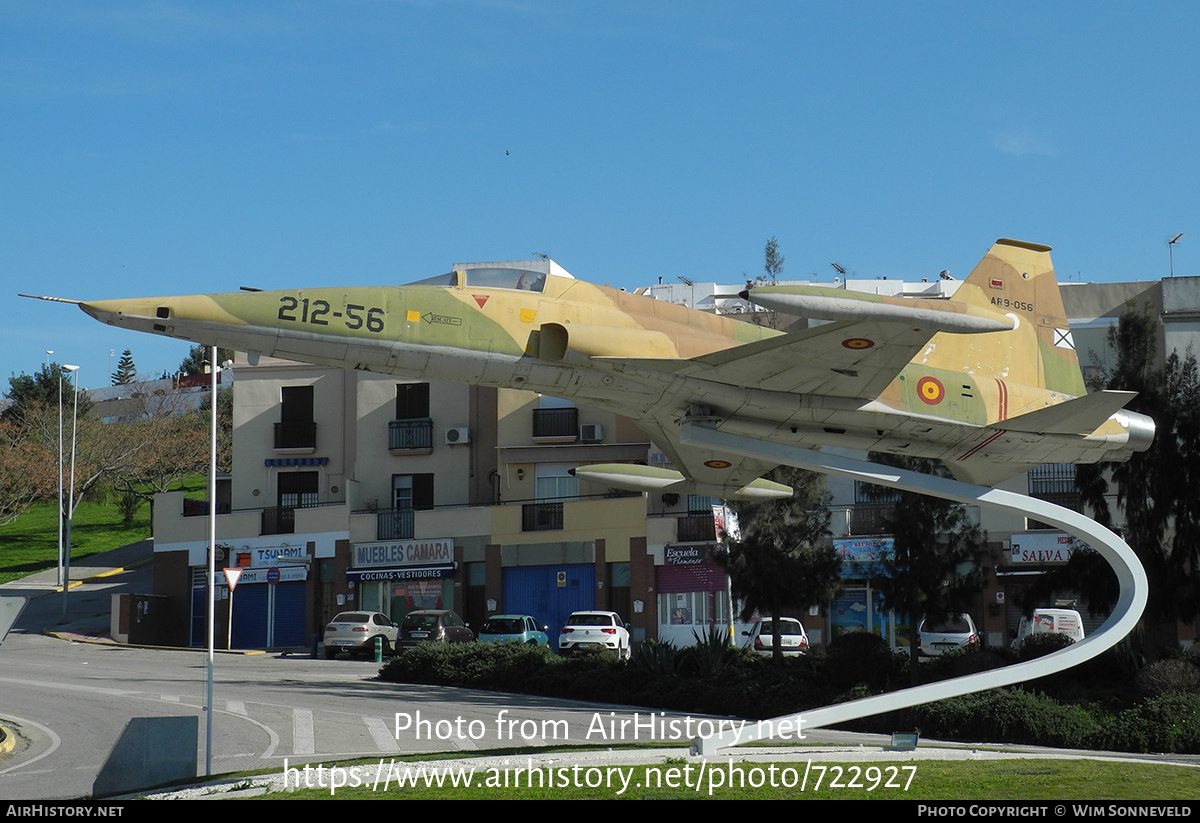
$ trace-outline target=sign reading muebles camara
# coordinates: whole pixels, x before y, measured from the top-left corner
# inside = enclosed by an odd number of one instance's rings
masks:
[[[394,541],[354,544],[354,568],[364,568],[453,563],[454,558],[454,544],[452,539]]]

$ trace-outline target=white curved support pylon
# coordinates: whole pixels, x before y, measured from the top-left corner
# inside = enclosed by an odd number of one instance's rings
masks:
[[[1139,620],[1147,601],[1147,576],[1132,549],[1116,534],[1080,513],[1021,494],[973,485],[841,456],[787,446],[723,432],[697,424],[685,424],[680,442],[721,452],[747,456],[874,484],[931,495],[939,498],[1017,513],[1055,525],[1083,540],[1109,562],[1118,578],[1120,593],[1113,612],[1096,633],[1057,652],[1033,660],[997,669],[780,717],[757,724],[747,724],[744,729],[693,741],[692,754],[713,755],[720,749],[769,736],[769,730],[788,720],[792,729],[814,729],[939,700],[1033,680],[1076,666],[1098,655],[1124,638]]]

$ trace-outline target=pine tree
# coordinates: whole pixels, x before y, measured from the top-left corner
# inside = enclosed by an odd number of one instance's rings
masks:
[[[792,486],[795,491],[791,498],[780,500],[731,502],[730,506],[739,517],[741,540],[726,539],[725,547],[715,558],[728,571],[734,596],[741,603],[740,620],[747,621],[756,614],[778,618],[829,602],[839,592],[841,562],[832,546],[822,544],[829,533],[829,497],[822,475],[780,465],[767,476],[771,479]],[[773,635],[773,660],[782,659],[779,632]]]
[[[112,374],[112,386],[129,385],[135,381],[137,374],[137,370],[130,349],[125,349],[118,363],[117,371]]]
[[[919,678],[916,638],[918,623],[922,617],[940,619],[966,611],[985,584],[986,552],[984,536],[978,526],[971,523],[962,505],[931,496],[867,485],[864,489],[866,495],[895,503],[884,519],[886,532],[893,536],[893,551],[879,565],[871,580],[871,587],[880,593],[886,606],[908,625],[912,680],[915,685]],[[872,453],[869,458],[875,462],[929,474],[945,472],[939,461]]]
[[[1109,343],[1116,353],[1116,364],[1107,388],[1138,392],[1127,408],[1153,418],[1157,429],[1152,447],[1124,462],[1077,466],[1076,483],[1083,501],[1096,521],[1112,527],[1114,520],[1106,499],[1110,483],[1116,487],[1117,504],[1124,516],[1123,536],[1146,570],[1149,586],[1145,620],[1148,654],[1153,657],[1178,645],[1177,620],[1192,621],[1200,614],[1200,456],[1200,372],[1193,352],[1173,352],[1158,366],[1156,342],[1162,329],[1153,306],[1137,307],[1131,303],[1109,334]],[[1023,605],[1030,609],[1036,599],[1057,588],[1078,590],[1087,600],[1092,614],[1110,613],[1118,595],[1118,584],[1109,566],[1097,554],[1077,552],[1062,571],[1042,576]]]

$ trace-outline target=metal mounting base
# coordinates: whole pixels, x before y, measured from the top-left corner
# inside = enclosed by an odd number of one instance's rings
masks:
[[[758,724],[748,722],[743,729],[692,741],[691,754],[712,755],[722,748],[771,736],[770,731],[786,721],[792,730],[814,729],[939,700],[1040,678],[1076,666],[1098,655],[1124,638],[1139,620],[1147,601],[1147,576],[1132,549],[1115,534],[1084,515],[1025,495],[892,468],[861,460],[787,446],[723,432],[705,426],[690,424],[683,426],[681,443],[726,454],[732,453],[837,476],[1029,516],[1061,528],[1084,541],[1109,562],[1117,576],[1121,591],[1113,612],[1096,633],[1053,654],[1011,666],[772,719]]]

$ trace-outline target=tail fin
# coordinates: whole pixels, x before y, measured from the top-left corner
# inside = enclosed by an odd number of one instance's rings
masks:
[[[939,344],[923,363],[961,371],[963,363],[976,364],[999,378],[1075,396],[1083,396],[1086,391],[1049,253],[1051,247],[1007,239],[999,239],[954,294],[954,300],[1004,313],[1016,321],[1017,327],[1010,331],[974,335],[947,340],[945,335],[938,335]],[[965,361],[961,348],[965,344],[969,348]]]

